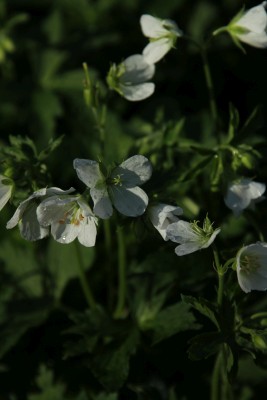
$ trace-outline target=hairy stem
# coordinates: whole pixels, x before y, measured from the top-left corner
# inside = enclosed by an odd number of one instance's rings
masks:
[[[96,304],[88,281],[85,272],[85,270],[81,254],[79,242],[75,241],[76,255],[77,255],[78,263],[79,277],[81,285],[83,292],[88,304],[89,308],[94,308]]]
[[[213,400],[220,400],[221,395],[220,397],[221,377],[222,355],[222,352],[220,350],[217,356],[213,370],[211,385],[211,392],[210,399]]]
[[[118,227],[117,231],[118,253],[118,294],[117,305],[114,313],[114,317],[117,318],[121,317],[123,313],[125,305],[126,295],[126,253],[124,237],[123,232],[121,227]]]
[[[214,122],[217,123],[218,119],[218,114],[217,107],[215,99],[214,88],[210,67],[207,56],[206,51],[206,50],[203,46],[200,51],[201,51],[201,55],[203,64],[203,68],[207,87],[209,96],[210,109]]]

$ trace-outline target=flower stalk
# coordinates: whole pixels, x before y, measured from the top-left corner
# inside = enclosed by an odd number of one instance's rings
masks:
[[[214,121],[216,124],[218,121],[218,114],[217,105],[215,99],[214,87],[211,72],[209,63],[206,51],[206,50],[203,46],[198,48],[200,48],[200,50],[203,64],[203,68],[206,82],[206,84],[209,96],[209,102],[211,114]]]
[[[79,242],[75,241],[75,245],[77,258],[78,262],[78,269],[80,282],[83,292],[88,304],[89,308],[94,308],[96,305],[94,297],[88,281],[85,272],[85,270],[81,254]]]
[[[116,308],[114,314],[114,318],[119,318],[123,315],[124,311],[126,296],[126,252],[124,236],[122,227],[118,227],[117,232],[116,230],[118,245],[118,295]]]

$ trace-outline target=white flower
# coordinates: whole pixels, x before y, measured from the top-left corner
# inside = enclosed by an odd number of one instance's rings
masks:
[[[159,19],[147,14],[141,16],[140,22],[142,31],[144,35],[149,38],[150,42],[143,50],[143,54],[147,62],[153,64],[157,62],[164,57],[169,50],[174,46],[177,38],[183,34],[175,22],[171,20],[167,19]]]
[[[236,182],[229,184],[226,195],[224,199],[225,203],[233,212],[236,216],[240,215],[245,208],[249,207],[253,207],[255,203],[263,199],[262,196],[266,189],[266,185],[263,183],[253,181],[247,178],[243,178]]]
[[[91,247],[95,245],[96,236],[97,232],[96,228],[97,222],[97,218],[94,216],[90,207],[80,195],[73,196],[69,195],[62,195],[58,194],[50,197],[41,202],[37,209],[37,217],[41,226],[46,227],[51,226],[51,234],[56,241],[62,243],[69,243],[76,239],[83,245],[87,247]]]
[[[182,208],[169,205],[160,203],[160,204],[149,207],[149,216],[151,221],[153,225],[158,231],[164,240],[166,241],[168,240],[166,230],[168,226],[172,223],[176,222],[180,219],[177,216],[184,214]]]
[[[13,184],[12,186],[11,180],[9,184],[9,179],[2,175],[0,175],[0,209],[1,211],[10,198],[12,194]]]
[[[106,178],[101,172],[99,163],[95,161],[83,159],[74,159],[74,167],[80,180],[90,188],[90,193],[94,203],[93,213],[101,218],[106,219],[110,217],[113,213],[112,204],[123,215],[134,217],[141,215],[145,212],[148,202],[148,198],[146,194],[138,185],[142,185],[151,177],[152,171],[152,167],[148,159],[141,155],[136,155],[128,159],[112,170],[110,175]]]
[[[261,242],[257,242],[257,243],[245,246],[238,252],[236,259],[236,266],[238,282],[242,290],[247,293],[253,290],[257,290],[262,291],[267,290],[267,243]]]
[[[267,25],[267,16],[265,8],[267,4],[265,0],[263,3],[250,9],[245,12],[243,10],[230,22],[228,26],[221,28],[213,33],[216,34],[223,31],[227,31],[229,33],[236,44],[241,47],[239,41],[243,42],[257,48],[267,48],[267,35],[266,31]]]
[[[192,253],[201,249],[209,247],[215,239],[220,231],[219,227],[213,231],[212,225],[207,217],[206,217],[203,224],[203,229],[198,226],[196,222],[191,223],[181,220],[177,222],[170,224],[167,228],[167,238],[176,243],[180,243],[180,245],[175,248],[175,253],[180,256]]]
[[[66,191],[64,191],[58,188],[53,187],[51,188],[44,188],[34,192],[31,196],[22,202],[20,204],[11,219],[7,223],[6,228],[10,229],[14,228],[18,223],[19,225],[20,232],[23,238],[27,240],[32,241],[38,240],[48,236],[49,232],[48,228],[44,227],[40,225],[37,218],[36,211],[42,197],[48,196],[60,193],[69,193],[75,190],[72,188]]]
[[[148,82],[153,76],[155,72],[155,67],[153,64],[149,64],[145,59],[143,55],[138,54],[130,56],[126,59],[119,65],[113,64],[110,69],[107,77],[107,81],[109,88],[116,91],[123,97],[130,101],[138,101],[143,100],[150,96],[154,93],[155,88],[155,84],[151,82]]]

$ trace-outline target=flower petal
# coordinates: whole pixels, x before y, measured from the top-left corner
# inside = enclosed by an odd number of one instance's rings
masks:
[[[19,228],[22,237],[27,240],[30,241],[35,241],[41,239],[49,235],[49,229],[41,226],[38,221],[37,218],[36,213],[37,205],[34,203],[30,203],[32,204],[29,204],[25,212],[24,212],[22,220],[20,221]]]
[[[7,179],[2,175],[0,175],[0,209],[1,211],[6,204],[10,198],[12,193],[12,185],[6,185],[1,183],[1,180]]]
[[[148,204],[148,197],[142,189],[138,187],[130,188],[126,188],[122,186],[116,185],[112,185],[109,189],[110,193],[114,206],[121,214],[132,217],[136,217],[142,215],[145,211]]]
[[[58,196],[51,196],[40,203],[37,209],[37,216],[39,223],[43,226],[48,226],[54,223],[58,223],[65,218],[66,220],[66,215],[69,213],[71,208],[75,207],[77,200],[77,196],[72,196],[61,198]]]
[[[255,47],[258,48],[267,48],[267,35],[265,32],[257,33],[253,32],[249,32],[245,34],[238,34],[236,35],[239,39],[240,40],[245,43]]]
[[[167,233],[166,229],[170,224],[178,221],[179,220],[177,216],[183,214],[183,212],[182,208],[169,205],[165,204],[160,204],[150,207],[149,212],[150,219],[153,225],[158,231],[164,240],[166,241],[168,240]]]
[[[166,29],[163,27],[161,19],[153,17],[153,16],[146,14],[145,14],[141,16],[140,21],[141,28],[142,32],[146,37],[151,38],[158,38],[166,34]]]
[[[217,228],[212,234],[208,240],[201,245],[201,248],[206,248],[210,246],[213,242],[218,234],[220,233],[221,229],[219,228]]]
[[[262,4],[257,6],[250,9],[237,21],[235,25],[243,27],[251,31],[256,33],[260,33],[264,31],[266,27],[267,23],[267,15],[265,9]]]
[[[230,184],[228,187],[227,193],[224,199],[226,205],[232,210],[235,215],[239,215],[243,210],[249,206],[252,200],[255,200],[260,198],[266,189],[266,185],[262,183],[252,181],[251,179],[243,178],[238,182]]]
[[[200,243],[199,236],[194,232],[190,223],[186,221],[180,220],[179,221],[171,224],[167,227],[167,238],[174,242],[179,243],[184,243],[193,242]]]
[[[120,80],[121,84],[127,84],[136,85],[147,81],[151,79],[155,72],[155,66],[152,64],[150,64],[146,61],[144,56],[140,54],[136,54],[131,56],[124,60],[123,65],[125,68],[125,73],[121,76]]]
[[[242,271],[242,269],[238,271],[237,270],[237,274],[238,282],[242,290],[247,293],[251,291],[252,290],[256,290],[263,291],[267,290],[267,279],[265,278],[261,275],[256,272],[247,274],[247,273]]]
[[[161,39],[154,41],[151,42],[144,48],[143,53],[145,60],[149,63],[154,64],[163,58],[169,51],[172,48],[173,44],[173,39],[171,38],[161,38]]]
[[[67,244],[70,243],[75,240],[75,239],[78,235],[79,231],[79,226],[75,225],[76,224],[64,223],[63,224],[56,222],[55,222],[51,224],[51,233],[54,239],[58,242],[63,244]]]
[[[155,90],[155,84],[151,82],[146,82],[148,83],[143,83],[131,86],[124,85],[120,85],[120,88],[122,92],[123,97],[128,100],[131,101],[139,101],[143,100],[147,98],[153,94]]]
[[[93,218],[87,217],[84,222],[81,223],[79,232],[78,237],[79,242],[83,245],[87,247],[91,247],[95,245],[97,231],[95,222]]]
[[[111,174],[111,178],[115,178],[119,175],[123,186],[128,187],[133,187],[141,185],[151,178],[152,172],[152,166],[149,160],[145,157],[141,155],[135,155],[126,160],[113,170]]]
[[[94,188],[90,190],[90,193],[92,197],[94,203],[94,207],[93,211],[95,215],[103,219],[106,219],[112,216],[113,210],[111,202],[106,187],[101,187],[103,188]]]
[[[77,173],[78,177],[84,184],[90,188],[94,188],[98,181],[103,181],[104,179],[102,174],[100,170],[99,163],[95,161],[91,160],[83,159],[78,159],[78,158],[73,161],[73,166]]]
[[[28,206],[31,201],[32,200],[36,198],[41,197],[45,195],[47,190],[46,187],[35,192],[28,198],[22,202],[21,202],[13,215],[9,221],[7,222],[6,227],[7,229],[11,229],[16,226],[24,213]]]
[[[201,247],[199,243],[197,242],[188,242],[180,245],[175,248],[175,253],[179,256],[187,255],[188,254],[192,253],[201,249]]]

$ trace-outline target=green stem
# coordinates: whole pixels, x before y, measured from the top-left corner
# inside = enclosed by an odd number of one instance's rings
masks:
[[[213,246],[213,252],[215,264],[216,269],[218,277],[218,282],[217,301],[217,302],[220,308],[221,307],[223,298],[224,279],[224,273],[220,264],[218,252],[214,244]]]
[[[209,63],[207,55],[206,49],[213,37],[211,37],[209,41],[208,41],[204,44],[200,43],[191,37],[183,34],[183,38],[187,40],[197,47],[199,50],[201,55],[203,66],[204,73],[209,96],[210,109],[213,119],[216,124],[218,123],[218,114],[217,107],[215,99],[214,88],[211,72]]]
[[[124,237],[123,232],[121,227],[118,227],[117,231],[118,251],[118,294],[117,305],[114,314],[114,318],[120,318],[122,315],[124,311],[126,296],[126,253]]]
[[[80,247],[79,243],[76,240],[75,243],[76,253],[78,261],[79,277],[81,285],[83,292],[88,304],[89,308],[94,308],[96,305],[91,289],[86,277],[85,271],[81,254]]]
[[[209,95],[209,100],[211,113],[214,121],[216,124],[218,120],[218,114],[217,107],[215,99],[214,91],[214,87],[213,83],[209,64],[205,48],[202,47],[200,51],[201,51],[201,55],[203,63],[203,66],[206,83]]]
[[[250,212],[250,210],[245,210],[245,212],[244,214],[248,221],[253,227],[255,231],[258,236],[260,241],[264,242],[265,241],[264,236],[259,226],[259,225],[254,216],[253,213]]]
[[[113,293],[114,293],[113,288],[114,277],[113,272],[113,259],[112,254],[113,256],[112,243],[111,228],[109,219],[105,219],[104,221],[103,219],[104,229],[105,251],[108,258],[106,264],[107,289],[107,300],[108,308],[112,310],[113,304],[113,298],[114,300]]]
[[[222,353],[223,352],[219,351],[215,363],[212,376],[211,389],[211,394],[210,396],[211,400],[220,400],[221,395],[220,397],[221,377],[221,371],[222,357]]]

